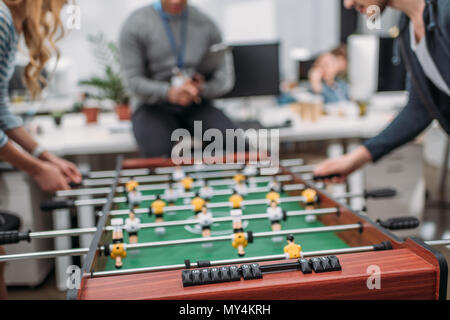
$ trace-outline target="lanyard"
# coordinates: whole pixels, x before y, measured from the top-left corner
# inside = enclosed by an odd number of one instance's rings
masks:
[[[174,34],[169,23],[169,18],[162,8],[161,2],[157,1],[154,5],[154,7],[159,14],[163,22],[169,42],[173,53],[177,59],[177,65],[178,69],[182,70],[184,65],[184,57],[186,45],[187,33],[188,11],[186,8],[181,15],[183,20],[181,26],[181,41],[179,49],[177,47]]]

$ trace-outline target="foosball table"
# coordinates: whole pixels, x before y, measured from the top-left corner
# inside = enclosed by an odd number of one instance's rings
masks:
[[[362,213],[357,213],[318,187],[325,177],[314,177],[300,159],[284,160],[274,174],[263,174],[259,164],[243,163],[175,166],[169,159],[119,159],[116,170],[89,173],[79,189],[57,192],[58,200],[42,205],[44,210],[90,205],[101,206],[97,226],[92,228],[38,232],[11,232],[0,234],[0,245],[49,237],[72,236],[90,233],[95,234],[89,248],[0,256],[0,262],[11,260],[49,258],[66,255],[85,255],[79,286],[68,291],[68,299],[240,299],[283,299],[446,299],[447,263],[435,246],[450,245],[450,241],[423,242],[418,239],[401,240],[387,230],[417,228],[418,222],[411,218],[400,218],[374,222]],[[347,195],[380,198],[394,195],[391,190],[378,190],[360,195]],[[77,196],[91,194],[93,199],[75,200]]]

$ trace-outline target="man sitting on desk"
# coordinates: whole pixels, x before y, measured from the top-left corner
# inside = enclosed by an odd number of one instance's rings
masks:
[[[214,63],[215,67],[206,74],[201,75],[202,70],[209,61],[211,47],[222,42],[220,31],[212,20],[196,8],[188,5],[186,0],[158,0],[154,4],[138,9],[126,21],[121,31],[120,44],[121,62],[126,85],[132,96],[133,104],[133,130],[142,155],[146,157],[170,157],[173,145],[171,138],[172,132],[181,127],[193,132],[194,121],[202,121],[203,131],[214,128],[223,132],[227,129],[235,129],[233,123],[219,110],[214,107],[209,100],[222,96],[232,89],[234,82],[234,69],[231,53],[223,51]]]

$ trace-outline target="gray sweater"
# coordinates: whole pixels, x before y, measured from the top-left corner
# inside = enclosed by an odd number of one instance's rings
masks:
[[[143,104],[157,104],[167,102],[168,92],[173,69],[176,65],[177,59],[172,50],[163,21],[153,5],[148,5],[132,13],[123,26],[120,36],[119,44],[122,72],[126,86],[132,98],[132,106],[134,111]],[[188,6],[187,38],[184,59],[184,69],[198,72],[204,58],[211,46],[222,42],[222,36],[216,24],[206,15],[194,7]],[[208,75],[202,95],[206,99],[214,99],[222,96],[232,89],[234,82],[234,67],[231,53],[229,53],[212,73]],[[178,46],[180,45],[181,37],[180,31],[183,21],[180,16],[168,15],[171,28]]]

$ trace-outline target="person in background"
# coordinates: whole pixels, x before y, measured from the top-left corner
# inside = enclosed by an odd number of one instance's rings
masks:
[[[0,0],[0,137],[0,160],[5,161],[17,168],[30,174],[42,189],[50,192],[69,189],[69,182],[81,183],[81,175],[75,165],[52,154],[42,149],[23,127],[20,120],[12,114],[9,108],[8,85],[14,70],[14,63],[20,37],[23,36],[25,44],[29,52],[30,61],[25,69],[24,78],[32,97],[37,98],[42,89],[42,84],[40,80],[40,75],[46,63],[56,49],[54,42],[55,38],[63,35],[63,28],[59,17],[61,10],[68,0]],[[4,265],[0,263],[0,299],[6,298],[6,290],[3,275]],[[12,141],[23,148],[22,151],[15,146]],[[4,252],[0,246],[0,255]]]
[[[370,162],[376,162],[395,149],[411,141],[427,128],[433,119],[437,119],[444,130],[450,135],[450,0],[344,0],[347,9],[353,7],[365,15],[369,6],[378,5],[382,11],[388,6],[401,11],[403,15],[400,24],[400,31],[399,42],[403,60],[410,75],[411,83],[408,88],[409,94],[409,101],[407,105],[386,129],[377,136],[367,141],[354,151],[339,158],[326,160],[315,168],[314,174],[318,176],[327,176],[334,175],[330,182],[340,183],[344,182],[348,175]]]
[[[187,0],[158,0],[154,3],[146,6],[132,13],[123,26],[119,42],[122,70],[126,86],[132,98],[133,118],[133,130],[142,155],[146,157],[170,157],[173,144],[171,137],[173,131],[182,127],[193,133],[194,121],[202,121],[203,130],[214,128],[223,132],[227,129],[235,129],[234,124],[218,109],[212,105],[211,100],[223,96],[234,87],[234,67],[231,53],[225,51],[208,74],[201,74],[202,66],[211,62],[205,60],[213,45],[220,45],[222,41],[221,33],[214,22],[197,8],[189,5]]]
[[[324,84],[330,88],[335,87],[337,77],[343,77],[347,72],[347,48],[345,44],[342,44],[330,52],[320,55],[314,63],[309,72],[308,76],[312,91],[317,94],[323,93],[324,88]]]
[[[37,98],[42,89],[40,75],[46,63],[50,58],[55,49],[53,40],[58,32],[62,30],[62,25],[59,19],[60,10],[66,2],[65,0],[2,0],[0,4],[0,39],[2,44],[0,48],[0,160],[5,161],[17,168],[30,174],[42,189],[50,192],[69,189],[69,182],[81,183],[81,176],[75,165],[44,150],[38,144],[22,126],[20,119],[13,115],[9,108],[8,87],[10,78],[14,70],[15,55],[18,49],[19,38],[23,35],[29,53],[30,61],[24,72],[24,79],[32,97]],[[54,23],[50,28],[45,19],[50,17]],[[13,141],[24,149],[20,151],[12,142]]]

